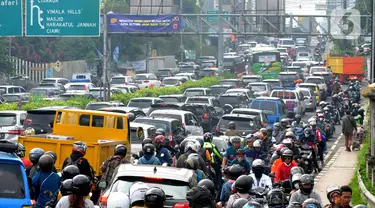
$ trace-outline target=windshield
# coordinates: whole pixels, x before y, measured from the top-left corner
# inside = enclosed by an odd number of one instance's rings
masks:
[[[283,40],[282,44],[285,45],[294,45],[294,41],[292,40]]]
[[[209,100],[206,98],[189,98],[186,103],[196,103],[209,104]]]
[[[130,101],[128,105],[128,107],[132,107],[145,108],[150,108],[151,104],[152,104],[152,100],[148,99],[134,99]]]
[[[160,75],[169,76],[171,72],[170,70],[158,70],[158,75]]]
[[[238,46],[238,51],[247,51],[245,50],[250,49],[250,47],[248,46],[240,46],[242,45]]]
[[[3,95],[3,97],[2,95],[3,99],[9,102],[16,102],[22,99],[20,98],[22,97],[15,95]]]
[[[199,76],[202,76],[215,75],[217,71],[216,70],[212,70],[206,69],[205,70],[201,70],[199,74]]]
[[[136,75],[134,79],[137,80],[147,80],[148,79],[147,75]]]
[[[165,85],[174,85],[178,84],[179,80],[177,79],[165,79],[161,82]]]
[[[194,73],[194,66],[184,66],[180,68],[180,73]]]
[[[258,92],[262,91],[266,91],[266,86],[264,85],[250,85],[252,90],[253,91]]]
[[[70,85],[68,89],[69,90],[86,90],[86,86],[84,85]]]
[[[281,52],[285,52],[286,54],[287,50],[286,48],[277,48],[277,51]]]
[[[309,97],[311,96],[309,91],[305,90],[300,90],[300,92],[304,95],[302,96]]]
[[[35,96],[46,95],[48,94],[48,90],[46,89],[31,89],[30,92],[31,95]]]
[[[168,199],[175,200],[185,200],[187,191],[190,189],[187,183],[180,181],[171,180],[163,179],[154,179],[146,177],[133,177],[129,176],[131,177],[121,177],[120,180],[116,181],[112,188],[111,192],[123,192],[129,194],[130,187],[135,183],[138,182],[144,182],[149,188],[156,187],[162,189],[165,193],[167,201]]]
[[[309,54],[307,53],[299,53],[299,56],[304,57],[308,57]]]
[[[185,92],[185,96],[188,97],[200,96],[205,95],[204,90],[186,90]]]
[[[165,114],[154,113],[150,114],[151,117],[155,116],[156,117],[169,118],[176,119],[180,121],[182,124],[182,117],[181,115],[171,114]]]
[[[276,110],[276,104],[277,104],[276,102],[264,101],[259,101],[255,100],[251,105],[251,108],[254,109],[262,110],[267,111],[272,111],[274,115],[277,111]]]
[[[177,103],[182,102],[179,98],[175,97],[160,97],[163,101],[165,103]]]
[[[317,68],[313,67],[310,69],[310,74],[313,74],[315,72],[326,72],[326,69],[323,67],[315,67]]]
[[[7,92],[7,88],[5,87],[0,87],[0,94],[6,93]]]
[[[118,78],[112,78],[110,84],[124,84],[125,82],[125,78],[121,77],[116,77]]]
[[[276,87],[280,87],[280,82],[278,81],[262,81],[268,84],[273,88]]]
[[[306,80],[306,83],[323,84],[323,80],[318,78],[309,78]]]
[[[289,67],[287,69],[288,72],[298,72],[296,73],[302,72],[301,68]]]
[[[283,99],[296,99],[295,93],[294,92],[284,91],[274,91],[273,93],[272,91],[271,97],[277,97]]]
[[[219,101],[221,105],[221,107],[224,107],[226,103],[227,104],[234,106],[238,106],[240,104],[240,100],[239,97],[235,96],[221,96],[219,99]]]
[[[237,83],[239,82],[235,81],[230,81],[226,80],[228,81],[224,80],[219,82],[221,83],[219,84],[224,85],[237,86]]]
[[[17,124],[17,121],[16,114],[4,113],[0,113],[0,126],[2,127],[9,126],[13,126]]]
[[[317,87],[313,86],[299,86],[299,88],[303,88],[310,89],[310,90],[315,91],[315,88]]]
[[[216,65],[212,62],[204,62],[200,64],[202,65],[200,66],[205,67],[212,67]]]
[[[106,103],[91,103],[93,104],[89,104],[86,106],[86,110],[97,110],[103,108],[109,107],[110,105]]]
[[[150,125],[155,126],[156,129],[158,129],[160,128],[165,130],[166,134],[167,134],[171,133],[170,126],[168,121],[164,121],[155,119],[146,119],[138,118],[134,120],[134,122],[146,124]]]
[[[297,75],[295,74],[279,74],[279,79],[282,81],[292,81],[298,79]]]
[[[57,82],[54,80],[42,80],[41,84],[53,84]]]
[[[55,84],[53,83],[42,83],[38,86],[43,87],[55,87]]]
[[[223,117],[221,120],[219,125],[220,129],[227,129],[228,127],[229,122],[233,121],[236,125],[236,129],[240,131],[247,131],[252,130],[256,128],[256,125],[255,125],[253,120],[249,118],[233,117]]]
[[[215,95],[219,95],[226,92],[229,88],[227,87],[212,87],[210,88],[213,94]]]
[[[212,142],[217,148],[219,151],[224,150],[224,152],[227,148],[227,142],[223,139],[220,138],[216,139],[214,138]]]
[[[0,168],[0,184],[1,182],[0,191],[0,198],[15,199],[21,199],[25,198],[25,189],[24,185],[25,183],[23,179],[22,169],[20,168],[24,167],[19,164],[1,163]]]
[[[227,67],[229,67],[234,66],[235,62],[234,64],[234,58],[224,58],[224,62],[223,65]]]
[[[306,68],[307,64],[305,63],[292,63],[292,66],[299,66],[301,68]]]
[[[246,84],[256,82],[258,82],[260,80],[256,77],[246,77],[241,80]]]

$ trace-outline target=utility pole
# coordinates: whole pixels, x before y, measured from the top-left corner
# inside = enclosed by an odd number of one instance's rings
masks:
[[[107,63],[108,59],[107,50],[107,32],[108,34],[107,27],[107,14],[104,7],[103,12],[104,10],[104,18],[103,22],[104,27],[103,36],[103,73],[102,77],[103,95],[104,95],[103,97],[104,101],[107,101],[106,84],[107,86]]]
[[[8,52],[8,56],[11,57],[12,47],[12,37],[9,37],[9,45]]]
[[[184,52],[183,37],[182,33],[180,36],[180,51],[181,49],[180,57],[180,61],[183,62]],[[183,0],[180,0],[180,14],[184,13],[183,12],[183,8],[182,10],[183,6]]]
[[[223,72],[222,71],[224,70],[223,65],[223,60],[224,46],[223,29],[223,20],[221,15],[223,14],[223,8],[222,1],[224,0],[218,0],[219,13],[218,24],[218,60],[219,71]]]
[[[374,43],[375,39],[375,30],[374,32],[375,26],[375,1],[372,1],[373,5],[372,6],[373,15],[372,16],[372,37],[371,41],[372,45],[371,56],[371,66],[370,79],[370,83],[373,83],[374,79],[375,67],[375,47]],[[374,151],[374,142],[372,142],[371,145],[371,151]],[[374,156],[375,156],[375,155],[371,155]]]

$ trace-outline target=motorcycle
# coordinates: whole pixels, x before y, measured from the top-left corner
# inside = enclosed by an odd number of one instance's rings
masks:
[[[327,105],[327,106],[330,110],[330,116],[332,119],[334,124],[340,124],[340,113],[336,107],[332,105]]]
[[[265,187],[267,188],[257,187],[259,188],[252,189],[249,194],[252,196],[253,196],[254,200],[258,202],[259,203],[264,206],[267,205],[267,201],[266,197],[270,189],[271,188]]]
[[[313,163],[313,151],[314,151],[313,147],[310,146],[306,144],[302,144],[304,145],[300,146],[300,153],[301,157],[298,162],[299,162],[298,166],[302,167],[306,175],[307,174],[311,174],[314,170],[315,169]]]

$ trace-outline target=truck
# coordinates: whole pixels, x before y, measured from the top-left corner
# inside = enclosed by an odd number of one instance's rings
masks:
[[[146,63],[146,67],[147,73],[152,73],[156,75],[158,70],[158,69],[169,68],[177,68],[176,63],[175,56],[157,56],[155,57],[147,57]]]
[[[326,67],[329,68],[330,66],[332,74],[339,77],[341,83],[343,83],[355,77],[360,81],[364,78],[365,70],[364,71],[365,63],[365,58],[360,56],[356,57],[332,56],[329,56],[327,57],[326,58]]]

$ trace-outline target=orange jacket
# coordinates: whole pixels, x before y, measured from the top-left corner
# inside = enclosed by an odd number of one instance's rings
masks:
[[[290,165],[286,165],[286,164],[282,162],[283,163],[279,164],[276,170],[274,181],[276,183],[280,181],[280,182],[282,181],[289,180],[290,178],[291,173],[290,172],[291,168],[296,167],[297,165],[295,161],[293,160]]]
[[[282,163],[282,161],[281,157],[277,159],[276,159],[272,165],[271,169],[271,173],[276,173],[277,166],[281,163]]]

